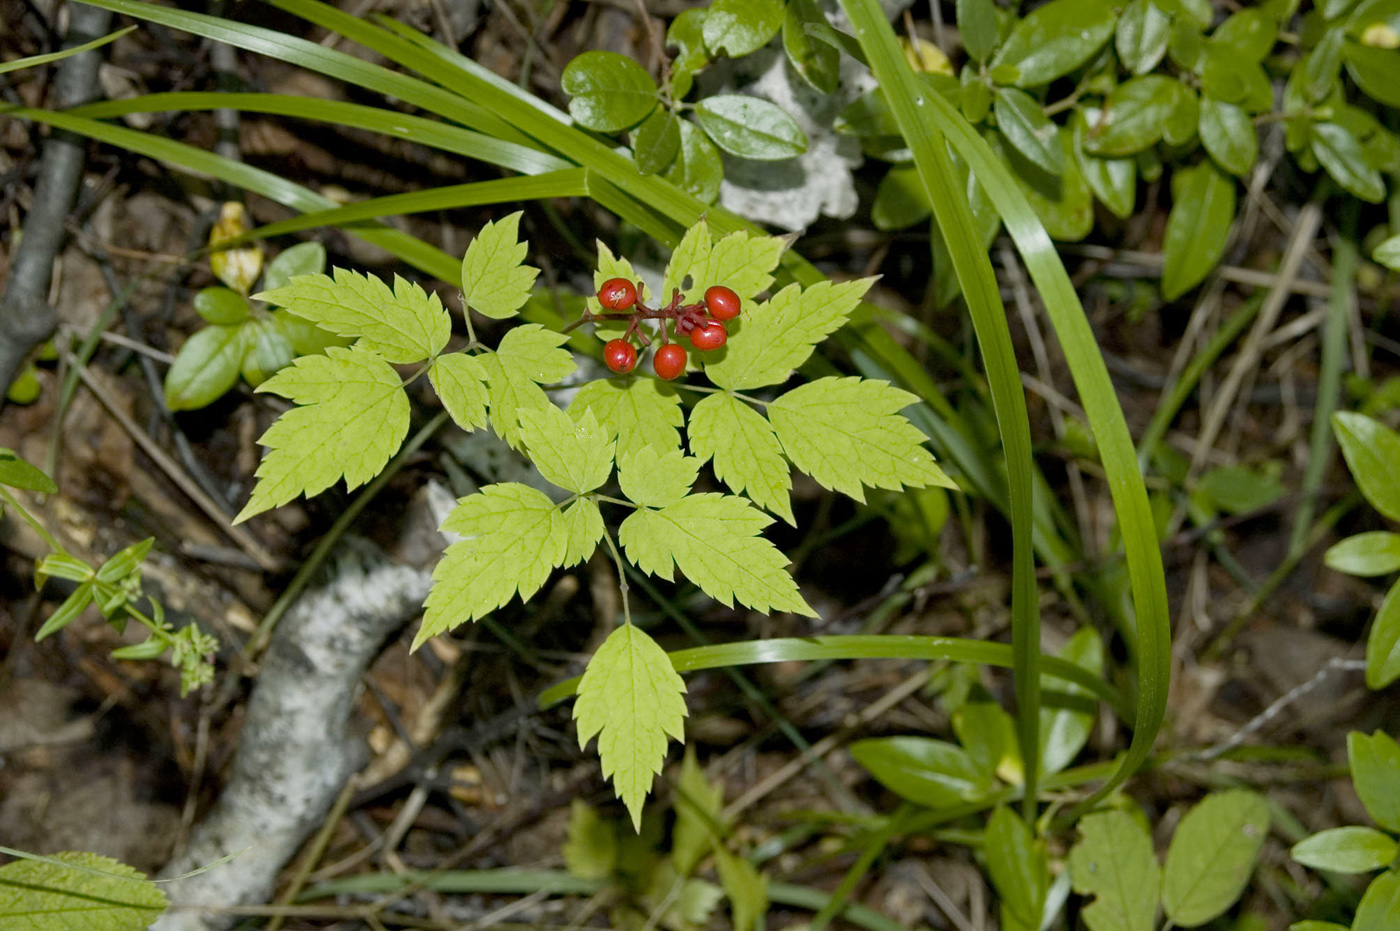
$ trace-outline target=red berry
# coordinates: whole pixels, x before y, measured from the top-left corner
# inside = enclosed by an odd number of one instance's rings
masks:
[[[637,291],[635,285],[625,278],[615,277],[605,281],[598,291],[598,298],[600,303],[604,308],[615,311],[624,311],[632,307],[637,299]]]
[[[669,343],[658,348],[654,354],[653,366],[656,373],[662,380],[673,380],[684,372],[687,364],[687,352],[682,346],[676,343]]]
[[[603,356],[606,366],[615,373],[624,374],[632,371],[636,364],[637,354],[631,343],[621,339],[613,339],[605,344]]]
[[[720,348],[725,344],[727,337],[727,331],[722,323],[710,321],[695,328],[690,335],[691,342],[697,350],[706,351]]]
[[[715,320],[724,321],[732,319],[739,315],[741,308],[741,301],[737,294],[730,288],[720,285],[716,285],[707,289],[704,296],[705,305],[709,313]]]

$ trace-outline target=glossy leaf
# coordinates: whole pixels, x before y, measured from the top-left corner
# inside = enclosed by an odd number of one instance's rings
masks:
[[[666,169],[674,160],[680,148],[681,142],[680,118],[670,109],[658,108],[633,131],[631,142],[638,168],[645,174],[656,174]]]
[[[1400,271],[1400,235],[1394,235],[1384,240],[1373,250],[1372,257],[1376,262],[1394,271]]]
[[[850,746],[851,756],[881,784],[902,798],[933,809],[945,808],[984,797],[992,788],[991,779],[963,749],[948,742],[923,737],[892,737],[857,741]]]
[[[693,83],[693,76],[710,62],[710,57],[703,38],[703,29],[708,10],[701,8],[692,8],[682,12],[673,19],[667,30],[666,37],[666,47],[676,47],[678,51],[672,63],[673,96],[678,101],[686,96]]]
[[[1095,108],[1086,108],[1083,113],[1076,113],[1071,116],[1073,150],[1082,176],[1095,197],[1115,216],[1125,220],[1133,214],[1136,201],[1137,165],[1132,158],[1104,158],[1088,154],[1085,150],[1084,139],[1088,124],[1098,121],[1099,111]]]
[[[1393,521],[1400,521],[1400,436],[1381,423],[1365,415],[1352,412],[1337,412],[1332,419],[1333,429],[1353,478],[1367,501],[1383,515]]]
[[[1167,915],[1178,927],[1196,927],[1223,913],[1239,898],[1249,880],[1260,849],[1268,833],[1270,820],[1268,804],[1263,798],[1248,790],[1230,790],[1209,795],[1187,813],[1178,826],[1168,849],[1163,876],[1162,901]]]
[[[1111,0],[1051,0],[1033,11],[1017,24],[993,60],[993,65],[1008,65],[1017,69],[1017,76],[1011,83],[1019,87],[1038,87],[1074,70],[1087,62],[1113,35],[1116,21]]]
[[[1365,46],[1347,41],[1343,46],[1342,55],[1347,71],[1365,94],[1380,103],[1393,108],[1400,108],[1400,54],[1393,50]]]
[[[1175,170],[1172,180],[1173,204],[1165,233],[1162,292],[1169,301],[1179,297],[1200,283],[1218,263],[1224,251],[1236,210],[1236,182],[1207,161],[1195,167]]]
[[[1246,7],[1233,13],[1212,33],[1211,43],[1225,47],[1232,54],[1253,62],[1261,62],[1273,48],[1277,40],[1278,30],[1276,22],[1264,11],[1256,7]]]
[[[294,276],[319,274],[324,271],[326,262],[326,249],[321,243],[312,241],[299,243],[280,252],[267,266],[264,273],[263,288],[267,292],[285,286]]]
[[[272,318],[251,319],[242,325],[245,351],[241,363],[240,372],[249,385],[256,387],[292,363],[295,353],[292,345],[282,327]]]
[[[871,221],[877,229],[887,231],[903,229],[925,220],[931,215],[932,208],[916,168],[910,165],[897,165],[890,168],[882,178],[877,188],[875,199],[871,206]]]
[[[1137,820],[1124,811],[1113,810],[1086,816],[1077,825],[1080,838],[1070,853],[1069,861],[1074,891],[1082,895],[1094,895],[1094,899],[1081,914],[1090,931],[1153,931],[1157,911],[1161,873],[1150,836]]]
[[[1047,701],[1041,708],[1041,772],[1047,775],[1059,772],[1071,763],[1087,742],[1097,716],[1097,707],[1089,693],[1075,684],[1046,677],[1046,690],[1054,690],[1061,696],[1064,707],[1056,707]],[[1058,654],[1062,658],[1082,667],[1094,675],[1101,675],[1103,667],[1103,647],[1097,632],[1091,627],[1083,627],[1075,634]]]
[[[1344,873],[1362,873],[1384,868],[1392,862],[1400,851],[1400,846],[1393,837],[1372,828],[1360,826],[1346,826],[1319,832],[1294,845],[1290,852],[1292,859],[1308,868]]]
[[[789,61],[797,72],[817,91],[827,94],[834,93],[839,85],[841,53],[839,49],[808,30],[809,25],[826,25],[826,20],[815,0],[788,0],[783,26],[783,45]]]
[[[1084,140],[1084,148],[1091,154],[1109,157],[1132,155],[1154,144],[1161,138],[1164,125],[1178,104],[1180,85],[1175,79],[1156,74],[1150,74],[1128,80],[1114,89],[1106,99],[1099,120],[1091,124]]]
[[[657,105],[657,89],[650,76],[635,60],[615,52],[592,50],[575,57],[564,70],[561,77],[561,88],[570,98],[569,111],[574,120],[586,128],[600,132],[618,132],[641,122]]]
[[[1400,582],[1391,588],[1378,611],[1368,638],[1366,654],[1366,681],[1369,688],[1380,689],[1400,678]]]
[[[1057,182],[1013,157],[1014,176],[1048,234],[1058,241],[1073,242],[1082,239],[1092,230],[1094,218],[1092,193],[1080,170],[1079,163],[1073,156],[1072,133],[1067,129],[1060,129],[1055,143],[1061,150],[1064,169]]]
[[[1248,114],[1238,106],[1206,97],[1201,102],[1198,131],[1209,155],[1224,169],[1234,175],[1242,177],[1250,171],[1258,155],[1258,132]]]
[[[1040,103],[1024,92],[1011,88],[998,88],[995,95],[994,112],[998,128],[1010,144],[1031,163],[1052,176],[1057,177],[1063,173],[1065,166],[1064,152],[1060,143],[1058,128],[1044,113]]]
[[[1030,929],[1039,929],[1049,883],[1045,845],[1036,839],[1024,821],[1008,808],[1000,807],[990,817],[984,836],[984,848],[988,869],[1003,906],[1021,924]]]
[[[1134,75],[1143,75],[1153,70],[1165,55],[1171,33],[1171,18],[1152,0],[1129,0],[1117,22],[1115,36],[1115,47],[1124,66]]]
[[[729,94],[706,97],[696,105],[696,117],[701,127],[717,146],[732,155],[755,160],[780,160],[800,156],[807,148],[807,139],[793,118],[775,104],[759,98],[745,95]]]
[[[733,57],[740,57],[756,51],[771,40],[783,24],[784,7],[780,0],[715,0],[709,6],[703,26],[703,34],[706,46],[714,53],[723,53]]]
[[[164,385],[166,407],[171,411],[192,410],[206,406],[224,395],[236,384],[246,347],[242,328],[237,326],[209,326],[196,332],[182,345],[166,375]]]
[[[1324,561],[1329,568],[1355,576],[1375,576],[1388,574],[1400,570],[1400,535],[1386,531],[1374,531],[1354,535],[1335,544],[1326,551]]]
[[[719,152],[702,130],[689,121],[680,121],[679,145],[675,159],[664,173],[665,179],[705,203],[713,203],[717,197],[723,176],[723,165]]]
[[[1333,122],[1317,122],[1312,125],[1311,142],[1312,151],[1318,161],[1345,190],[1363,200],[1373,203],[1380,203],[1385,197],[1386,187],[1380,172],[1368,163],[1359,140],[1345,127]]]

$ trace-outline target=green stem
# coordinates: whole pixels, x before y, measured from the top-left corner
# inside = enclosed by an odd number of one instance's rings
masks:
[[[610,533],[604,528],[603,536],[616,567],[618,578],[618,583],[622,601],[624,624],[630,626],[632,622],[630,614],[629,585],[627,580],[626,567]]]
[[[66,550],[48,531],[12,494],[6,487],[0,484],[0,497],[30,525],[56,553],[67,554]]]

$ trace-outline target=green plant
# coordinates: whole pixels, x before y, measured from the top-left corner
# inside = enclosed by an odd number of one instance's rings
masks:
[[[66,852],[47,857],[1,847],[0,852],[19,858],[0,867],[0,918],[12,927],[22,927],[36,931],[81,931],[92,927],[108,931],[144,931],[169,905],[164,893],[137,870],[98,854]]]

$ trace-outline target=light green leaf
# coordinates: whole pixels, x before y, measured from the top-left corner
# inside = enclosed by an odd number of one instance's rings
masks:
[[[95,583],[91,580],[80,583],[73,591],[45,621],[33,638],[39,642],[61,629],[76,618],[93,602],[95,593]]]
[[[451,353],[440,356],[435,360],[429,373],[430,380],[439,398],[455,423],[464,430],[470,431],[486,426],[488,422],[487,409],[489,394],[486,382],[487,373],[480,360],[464,353]]]
[[[323,272],[326,264],[326,249],[320,242],[309,241],[300,243],[284,250],[268,264],[264,272],[263,286],[264,290],[275,290],[288,284],[291,278],[302,275],[315,275]]]
[[[644,174],[655,174],[664,170],[675,159],[681,143],[681,120],[675,112],[664,108],[658,108],[633,131],[631,139],[634,157],[638,167]]]
[[[1367,162],[1361,143],[1347,128],[1333,122],[1314,122],[1311,128],[1311,148],[1318,161],[1345,190],[1363,200],[1379,204],[1385,197],[1386,187],[1380,172]]]
[[[1005,908],[1009,910],[1017,921],[1032,929],[1039,927],[1049,884],[1048,869],[1044,844],[1036,840],[1030,828],[1010,808],[998,807],[989,820],[984,836],[984,850],[990,875]]]
[[[781,160],[795,157],[804,153],[808,143],[805,135],[794,119],[777,105],[757,97],[737,94],[707,96],[696,105],[695,112],[700,126],[719,148],[735,156],[755,160]],[[712,10],[706,25],[715,18]]]
[[[1238,899],[1248,882],[1260,849],[1268,833],[1270,820],[1268,804],[1261,796],[1246,790],[1232,790],[1210,794],[1186,814],[1178,826],[1168,850],[1163,877],[1162,900],[1167,916],[1180,927],[1196,927],[1220,915]]]
[[[244,379],[255,388],[291,363],[295,355],[292,345],[282,328],[272,319],[264,317],[247,320],[242,326],[245,350],[240,369]]]
[[[1206,150],[1221,167],[1232,174],[1243,177],[1252,168],[1258,154],[1258,133],[1248,113],[1239,106],[1206,97],[1201,104],[1198,130]]]
[[[981,686],[975,686],[967,700],[952,710],[953,730],[961,746],[987,776],[1000,775],[1003,780],[1015,784],[1022,783],[1024,776],[1024,768],[1017,745],[1014,720]]]
[[[1296,922],[1289,925],[1288,931],[1352,931],[1348,927],[1331,922],[1315,920],[1304,920],[1306,921]]]
[[[1357,576],[1377,576],[1400,570],[1400,535],[1385,531],[1374,531],[1354,535],[1343,540],[1329,548],[1324,557],[1325,564],[1331,569]]]
[[[42,860],[20,859],[0,867],[0,924],[33,931],[143,931],[167,909],[168,901],[163,892],[140,872],[115,860],[92,853],[62,852]]]
[[[945,741],[919,737],[893,737],[861,740],[851,744],[851,756],[880,783],[902,798],[933,809],[945,808],[984,797],[992,787],[992,778],[960,747]]]
[[[1153,70],[1165,55],[1171,33],[1171,18],[1151,0],[1129,0],[1116,26],[1115,45],[1120,59],[1125,67],[1134,75],[1144,75]]]
[[[815,345],[843,325],[875,279],[865,278],[835,284],[825,281],[806,289],[794,284],[785,287],[766,302],[746,305],[743,314],[730,324],[731,335],[720,360],[705,365],[706,376],[718,386],[731,390],[741,390],[785,382],[810,355]]]
[[[894,490],[907,486],[937,485],[956,488],[923,445],[925,436],[897,412],[915,401],[913,396],[882,381],[851,378],[824,377],[785,393],[768,406],[769,419],[790,461],[826,488],[833,489],[864,502],[863,485]]]
[[[826,25],[827,21],[814,0],[787,0],[782,36],[784,49],[792,66],[814,89],[824,94],[833,94],[839,85],[841,52],[838,48],[819,37],[808,32],[808,25]]]
[[[726,393],[707,395],[692,408],[687,428],[690,450],[703,462],[713,459],[714,474],[736,494],[745,494],[758,505],[779,515],[789,524],[796,526],[790,499],[791,480],[790,469],[774,430],[767,420],[745,403]]]
[[[1355,790],[1367,812],[1377,824],[1391,832],[1400,832],[1400,747],[1393,738],[1380,730],[1368,736],[1359,732],[1349,732],[1347,741],[1349,762]]]
[[[956,23],[966,51],[973,60],[985,63],[995,50],[999,36],[998,10],[992,0],[956,0]]]
[[[207,323],[219,325],[234,325],[242,322],[249,317],[251,309],[246,298],[238,292],[226,287],[207,287],[196,293],[193,303],[194,309]]]
[[[296,355],[322,354],[329,346],[347,346],[353,344],[353,339],[335,335],[284,309],[278,309],[271,312],[271,319],[290,343]]]
[[[569,337],[536,324],[514,326],[501,340],[496,351],[478,356],[486,373],[490,399],[490,419],[494,430],[514,448],[521,448],[519,417],[522,410],[541,410],[553,405],[538,385],[557,382],[571,374],[576,367],[571,354],[561,347]]]
[[[235,385],[246,349],[241,326],[223,326],[211,325],[193,334],[182,346],[166,374],[164,385],[166,407],[171,411],[190,410],[204,407],[221,397]]]
[[[615,52],[595,50],[579,54],[565,68],[561,77],[561,89],[570,96],[569,113],[578,124],[590,130],[607,133],[619,132],[641,122],[657,105],[657,89],[650,76],[635,60]]]
[[[696,760],[694,748],[687,746],[673,805],[676,813],[676,823],[672,833],[672,858],[677,872],[683,876],[689,876],[721,837],[723,797],[723,784],[709,782]]]
[[[536,268],[522,264],[528,249],[526,243],[518,241],[521,212],[517,211],[497,221],[488,222],[467,247],[462,264],[462,284],[464,301],[474,310],[494,320],[512,317],[529,299],[532,287],[540,271]]]
[[[1086,744],[1097,716],[1096,701],[1088,690],[1080,685],[1048,676],[1043,676],[1043,688],[1065,698],[1058,708],[1047,697],[1040,710],[1040,739],[1041,773],[1047,776],[1062,770],[1072,762]],[[1074,634],[1058,655],[1100,677],[1103,670],[1103,647],[1097,631],[1090,627],[1083,627]]]
[[[1222,101],[1237,104],[1250,112],[1262,112],[1271,109],[1273,98],[1269,76],[1260,64],[1243,58],[1218,45],[1208,43],[1203,50],[1200,85],[1202,93]]]
[[[784,5],[778,0],[715,0],[710,4],[703,26],[704,41],[712,53],[724,53],[735,58],[750,54],[767,44],[777,32],[783,21]]]
[[[1017,68],[1017,77],[1011,82],[1020,87],[1039,87],[1074,70],[1089,61],[1114,33],[1116,21],[1111,0],[1052,0],[1033,11],[1017,24],[992,61],[994,66],[1008,65]]]
[[[645,446],[654,446],[660,451],[680,448],[680,433],[678,428],[684,421],[679,398],[674,389],[653,378],[635,377],[620,379],[600,379],[584,385],[574,397],[568,409],[569,415],[578,421],[590,410],[600,423],[615,433],[617,438],[616,454],[619,459],[632,455]]]
[[[561,511],[542,492],[517,482],[485,486],[480,492],[461,499],[442,525],[443,532],[458,534],[463,538],[449,546],[433,572],[433,584],[425,604],[423,621],[411,647],[415,649],[430,637],[470,620],[475,621],[504,605],[517,594],[526,601],[542,586],[552,570],[565,560],[567,539]]]
[[[726,286],[734,290],[744,304],[745,317],[749,310],[749,302],[773,283],[772,274],[789,242],[785,238],[757,235],[746,232],[734,232],[714,242],[704,219],[687,231],[667,266],[662,292],[668,300],[673,288],[681,288],[686,302],[696,302],[707,288],[716,285]]]
[[[1092,122],[1083,142],[1086,151],[1097,156],[1118,157],[1133,155],[1153,145],[1161,138],[1165,124],[1178,104],[1181,84],[1173,78],[1157,74],[1148,74],[1125,81],[1110,92],[1098,120]]]
[[[330,347],[325,356],[302,356],[257,389],[289,398],[299,405],[283,414],[258,441],[270,449],[255,472],[258,480],[249,501],[235,519],[235,524],[263,511],[286,503],[298,495],[315,496],[343,476],[348,489],[354,489],[378,475],[401,445],[409,425],[409,402],[397,373],[381,357],[358,347]]]
[[[1203,474],[1194,489],[1211,509],[1231,514],[1243,514],[1263,508],[1289,493],[1287,487],[1274,476],[1262,470],[1237,465],[1217,467]]]
[[[685,577],[728,608],[736,600],[758,611],[788,611],[806,616],[816,616],[785,569],[789,561],[772,543],[758,535],[773,519],[754,508],[745,498],[708,493],[689,496],[660,510],[641,509],[625,519],[618,532],[628,558],[644,571],[670,581],[673,577],[673,562]]]
[[[1400,235],[1394,235],[1384,240],[1373,250],[1372,257],[1376,262],[1394,271],[1400,271]]]
[[[618,855],[618,840],[612,823],[601,817],[594,808],[581,799],[576,798],[571,801],[571,815],[568,827],[568,838],[561,850],[567,870],[571,875],[584,879],[610,879],[616,867]]]
[[[932,207],[916,167],[912,165],[895,165],[888,170],[879,183],[871,209],[871,220],[876,228],[885,231],[903,229],[928,218],[932,212]]]
[[[1379,422],[1362,414],[1351,412],[1337,412],[1332,419],[1333,429],[1352,475],[1366,500],[1382,514],[1392,521],[1400,521],[1400,436]]]
[[[1064,171],[1065,161],[1057,127],[1044,113],[1041,104],[1027,93],[1013,88],[997,88],[995,94],[993,113],[1001,133],[1018,152],[1034,165],[1051,176],[1058,177]]]
[[[1173,204],[1165,234],[1163,273],[1161,285],[1164,296],[1169,300],[1179,297],[1201,282],[1215,266],[1223,254],[1236,210],[1236,189],[1234,179],[1224,174],[1209,161],[1196,166],[1175,170],[1172,179]]]
[[[1353,921],[1351,931],[1391,931],[1400,926],[1400,874],[1392,870],[1382,874],[1372,881],[1362,898]]]
[[[1090,931],[1154,931],[1161,873],[1148,832],[1126,812],[1115,810],[1086,816],[1077,825],[1081,837],[1070,853],[1069,861],[1074,891],[1082,895],[1093,895],[1096,899],[1083,910],[1082,916]]]
[[[1294,845],[1290,852],[1292,859],[1309,868],[1344,873],[1362,873],[1384,868],[1394,861],[1400,849],[1395,839],[1375,829],[1361,826],[1346,826],[1319,832]]]
[[[663,508],[679,502],[693,488],[702,460],[686,456],[678,449],[663,450],[655,446],[644,446],[633,453],[619,457],[619,484],[624,495],[633,502],[644,507]]]
[[[1366,655],[1366,681],[1369,688],[1380,689],[1400,678],[1400,582],[1391,588],[1377,613],[1368,637]]]
[[[34,491],[44,494],[55,494],[59,489],[50,477],[39,469],[21,458],[11,449],[0,447],[0,485]]]
[[[136,26],[128,26],[124,28],[81,44],[61,49],[55,52],[18,58],[0,63],[0,74],[6,74],[15,71],[50,64],[104,46],[133,31]]]
[[[661,771],[666,752],[667,736],[683,741],[684,683],[674,670],[667,654],[645,633],[630,623],[614,630],[590,661],[580,682],[574,711],[581,749],[596,735],[604,778],[612,778],[615,791],[629,809],[635,829],[640,831],[642,808],[656,773]]]
[[[713,203],[717,197],[723,176],[723,166],[719,152],[703,131],[689,121],[680,121],[680,143],[675,159],[665,171],[663,178],[705,203]]]
[[[363,348],[373,350],[391,363],[406,364],[422,361],[441,352],[450,334],[450,319],[437,296],[428,294],[418,285],[396,275],[393,291],[379,278],[336,268],[332,278],[324,275],[296,276],[281,288],[261,292],[253,297],[285,308],[294,314],[340,336],[361,338]]]
[[[560,567],[568,568],[583,562],[591,556],[602,539],[605,531],[604,523],[597,503],[591,498],[579,498],[562,513],[564,531],[567,536],[565,553]]]
[[[614,435],[587,410],[576,420],[552,404],[542,409],[525,409],[520,411],[521,433],[530,457],[544,478],[556,485],[577,494],[583,494],[597,488],[606,482],[611,473],[614,455]]]
[[[737,857],[720,847],[717,851],[717,865],[721,884],[730,902],[733,931],[753,931],[768,908],[768,881],[749,860]]]

